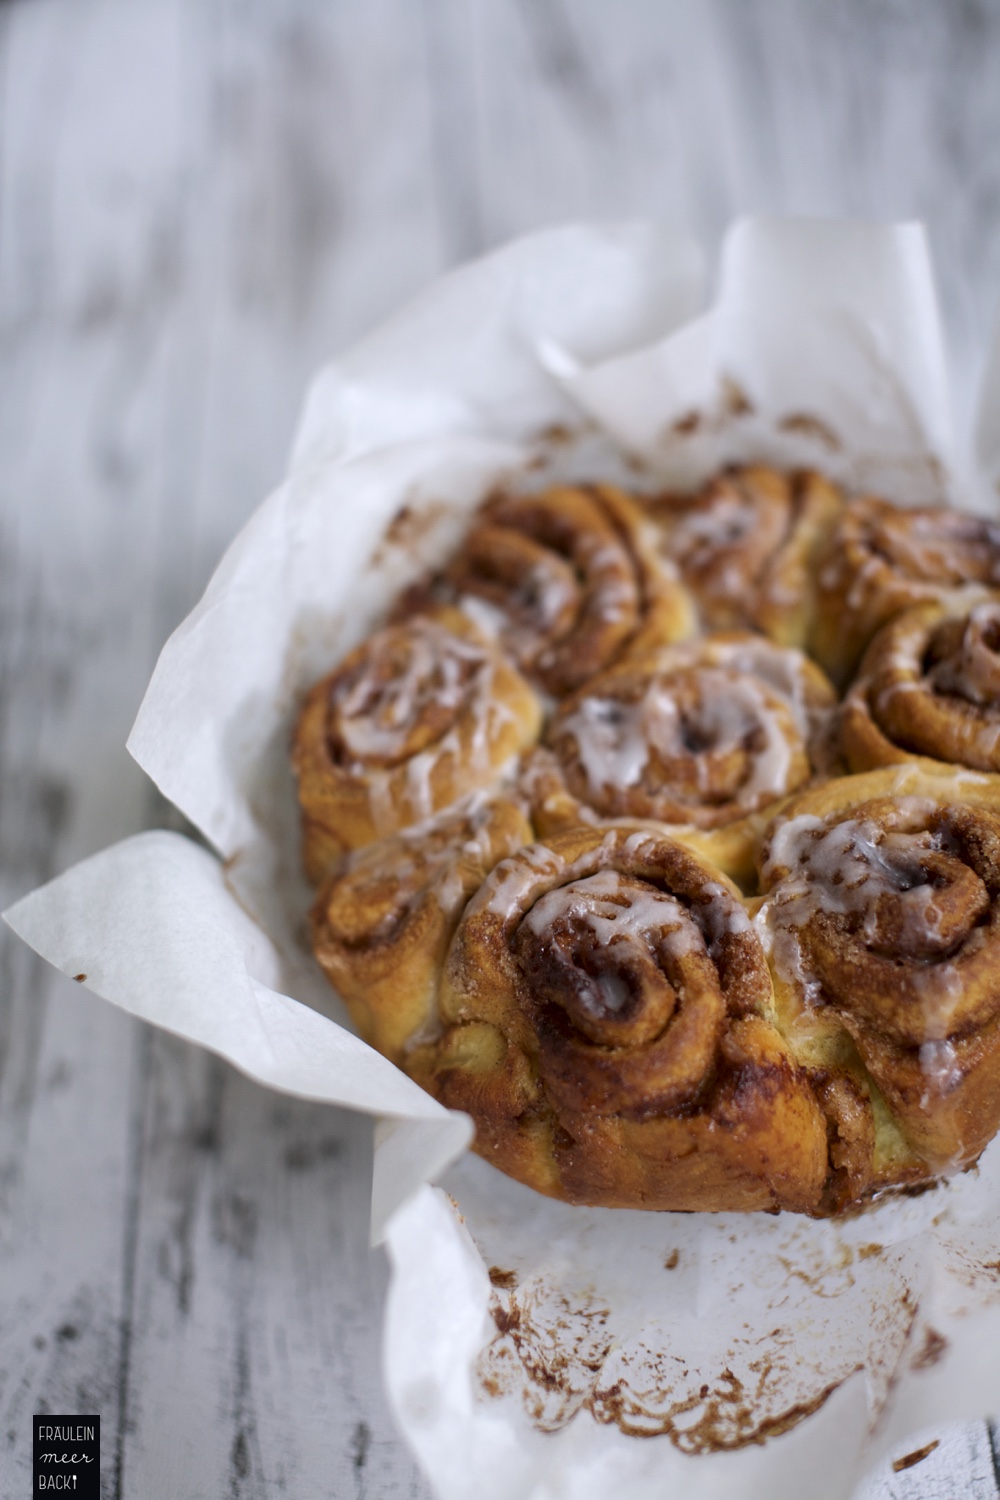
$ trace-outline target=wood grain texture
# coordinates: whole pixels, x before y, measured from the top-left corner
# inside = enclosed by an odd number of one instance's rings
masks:
[[[123,744],[161,642],[198,597],[226,541],[280,476],[305,383],[314,368],[454,261],[545,223],[574,218],[651,217],[691,227],[710,247],[734,213],[757,210],[926,217],[936,252],[960,395],[970,392],[1000,280],[1000,10],[991,0],[614,0],[20,0],[7,0],[0,9],[0,891],[8,901],[75,859],[139,828],[179,822],[128,759]],[[0,955],[0,1490],[27,1492],[32,1411],[101,1411],[106,1494],[117,1497],[429,1496],[429,1488],[394,1434],[377,1375],[383,1262],[365,1249],[370,1125],[354,1115],[274,1098],[188,1046],[137,1025],[41,966],[4,934]],[[984,1424],[953,1434],[921,1463],[876,1477],[871,1493],[904,1497],[999,1493]]]

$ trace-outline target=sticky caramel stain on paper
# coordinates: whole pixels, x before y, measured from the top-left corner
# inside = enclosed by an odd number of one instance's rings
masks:
[[[792,1428],[823,1405],[842,1380],[833,1381],[807,1398],[770,1415],[761,1415],[761,1401],[772,1370],[769,1362],[758,1362],[754,1387],[749,1388],[731,1369],[725,1368],[713,1384],[703,1383],[696,1392],[672,1402],[665,1411],[646,1410],[617,1385],[597,1393],[592,1409],[597,1420],[615,1424],[628,1436],[666,1435],[680,1451],[693,1455],[734,1450],[763,1442]]]
[[[867,1372],[872,1419],[883,1409],[904,1369],[921,1368],[944,1355],[947,1341],[933,1329],[918,1326],[919,1301],[904,1273],[898,1272],[893,1292],[883,1289],[852,1339],[821,1343],[822,1354],[803,1356],[802,1319],[811,1317],[801,1299],[787,1300],[793,1286],[805,1287],[822,1322],[837,1326],[837,1310],[826,1311],[839,1293],[855,1298],[861,1266],[887,1254],[882,1243],[845,1244],[827,1265],[815,1256],[780,1258],[787,1279],[772,1291],[774,1321],[739,1325],[714,1356],[707,1356],[694,1328],[669,1338],[656,1326],[620,1339],[615,1317],[593,1289],[573,1290],[543,1273],[513,1275],[493,1266],[490,1308],[496,1332],[477,1362],[477,1384],[482,1398],[517,1401],[529,1421],[541,1431],[556,1432],[581,1411],[631,1437],[666,1437],[682,1452],[693,1455],[760,1445],[814,1414],[844,1382],[859,1371]],[[675,1269],[682,1257],[677,1249],[664,1252],[663,1269]]]
[[[396,512],[389,524],[372,559],[372,566],[381,566],[392,552],[397,552],[409,556],[413,555],[421,541],[431,532],[442,517],[450,510],[444,502],[412,504],[407,500]]]
[[[529,1419],[542,1431],[555,1431],[564,1426],[589,1399],[612,1344],[606,1327],[610,1314],[608,1307],[584,1301],[574,1307],[563,1294],[535,1286],[529,1287],[520,1301],[513,1295],[506,1301],[495,1294],[490,1307],[498,1337],[479,1355],[478,1380],[483,1394],[495,1397],[518,1391]]]
[[[752,415],[755,409],[745,390],[735,379],[728,375],[724,375],[720,382],[720,391],[723,410],[729,417],[736,417]]]
[[[703,414],[696,409],[692,409],[673,421],[670,429],[673,434],[680,436],[692,435],[703,425],[704,419]]]
[[[518,1282],[517,1272],[510,1270],[505,1270],[497,1266],[490,1266],[488,1273],[491,1284],[495,1287],[509,1290],[517,1286]]]
[[[596,422],[586,420],[572,426],[557,422],[541,427],[531,438],[532,451],[524,467],[528,473],[535,474],[543,471],[568,450],[599,431]]]
[[[832,451],[837,451],[843,446],[837,434],[824,422],[814,415],[802,412],[793,412],[782,417],[777,424],[780,430],[817,440]]]
[[[911,1369],[918,1370],[932,1367],[943,1357],[948,1347],[948,1340],[935,1329],[929,1326],[925,1330],[923,1342],[911,1361]]]
[[[840,1371],[834,1379],[804,1379],[791,1332],[777,1327],[759,1343],[767,1349],[754,1357],[751,1340],[734,1349],[735,1358],[708,1382],[692,1372],[682,1357],[638,1343],[632,1350],[614,1349],[607,1307],[585,1298],[573,1303],[561,1293],[534,1282],[520,1296],[495,1294],[490,1305],[497,1335],[480,1356],[477,1372],[480,1393],[486,1398],[518,1397],[529,1420],[541,1431],[554,1432],[567,1424],[582,1409],[588,1409],[598,1423],[617,1426],[627,1436],[667,1436],[678,1449],[692,1455],[762,1444],[815,1412],[859,1365]]]

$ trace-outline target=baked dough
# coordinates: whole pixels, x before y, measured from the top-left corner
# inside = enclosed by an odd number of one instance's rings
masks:
[[[1000,1125],[1000,775],[1000,593],[1000,534],[984,522],[946,510],[902,511],[876,499],[847,502],[820,476],[751,469],[726,472],[691,501],[641,501],[603,484],[489,499],[451,562],[397,599],[388,624],[364,642],[307,695],[294,738],[307,872],[318,887],[310,930],[317,958],[365,1037],[444,1103],[472,1115],[479,1154],[536,1190],[577,1203],[656,1209],[844,1212],[880,1192],[924,1183],[973,1162]],[[842,683],[874,635],[861,675],[842,705],[820,666],[789,640],[808,632],[813,650]],[[760,522],[743,541],[712,531],[732,506]],[[744,628],[691,633],[695,620]]]

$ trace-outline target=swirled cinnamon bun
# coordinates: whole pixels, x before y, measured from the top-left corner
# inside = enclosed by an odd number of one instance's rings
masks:
[[[778,819],[761,850],[761,882],[766,895],[756,921],[770,950],[780,1028],[820,1082],[848,1080],[848,1092],[825,1099],[848,1169],[834,1196],[834,1205],[886,1184],[932,1175],[973,1162],[1000,1124],[1000,779],[937,770],[925,762],[834,780],[795,799]],[[865,1172],[865,1138],[872,1143]]]
[[[536,738],[542,713],[535,693],[504,656],[457,611],[443,610],[386,628],[367,639],[308,694],[295,733],[293,757],[303,815],[305,866],[310,879],[319,880],[343,853],[430,818],[465,795],[495,786],[510,759]]]
[[[366,1038],[442,1101],[474,1117],[479,1152],[522,1182],[570,1202],[655,1209],[844,1211],[885,1188],[923,1182],[974,1161],[1000,1124],[1000,774],[1000,641],[1000,528],[951,510],[902,511],[874,498],[850,503],[817,476],[746,467],[721,474],[698,498],[652,501],[655,522],[622,492],[602,484],[491,498],[453,559],[400,598],[390,619],[309,693],[294,736],[307,872],[320,887],[311,919],[314,952]],[[839,710],[829,678],[797,645],[807,634],[815,656],[844,681],[869,643],[860,678]],[[695,595],[704,622],[741,627],[690,639]]]
[[[816,618],[809,649],[837,684],[848,683],[874,633],[897,614],[920,603],[952,601],[971,592],[1000,591],[1000,526],[969,514],[943,508],[902,509],[886,501],[869,497],[850,502],[832,535],[828,553],[818,572]]]
[[[499,860],[531,840],[531,827],[516,801],[477,797],[425,824],[372,843],[348,857],[344,868],[324,883],[311,914],[312,949],[328,978],[344,1000],[363,1038],[398,1064],[415,1038],[425,1041],[437,1024],[436,997],[439,973],[448,944],[464,904]]]
[[[755,628],[781,644],[804,647],[812,624],[811,571],[844,504],[840,490],[812,471],[785,474],[761,465],[727,470],[694,496],[665,495],[653,503],[652,513],[662,530],[665,555],[676,564],[684,582],[696,597],[704,624],[710,629]]]
[[[868,648],[858,678],[842,705],[840,734],[843,751],[851,770],[861,771],[922,756],[987,772],[1000,772],[1000,600],[987,600],[971,607],[930,603],[905,612],[880,630]]]
[[[561,696],[625,654],[681,638],[692,630],[694,621],[688,598],[658,557],[651,527],[638,506],[614,485],[596,484],[584,487],[557,487],[539,495],[495,497],[484,507],[459,553],[440,575],[411,589],[399,603],[397,619],[440,600],[463,609],[482,627],[494,630],[521,669],[553,696]]]
[[[442,1038],[436,1045],[414,1051],[410,1070],[445,1103],[469,1111],[477,1125],[476,1149],[503,1170],[541,1191],[573,1202],[658,1209],[811,1209],[819,1198],[828,1172],[825,1123],[812,1092],[770,1019],[772,1000],[767,964],[745,910],[723,875],[675,841],[650,830],[626,826],[612,829],[576,829],[517,852],[498,865],[466,909],[449,951],[441,989]]]
[[[816,771],[829,765],[834,691],[819,669],[800,652],[746,632],[730,632],[676,645],[604,672],[561,703],[547,728],[543,747],[527,759],[524,781],[536,825],[543,834],[578,823],[620,818],[651,819],[671,827],[742,883],[752,877],[754,841],[779,800],[805,785]]]

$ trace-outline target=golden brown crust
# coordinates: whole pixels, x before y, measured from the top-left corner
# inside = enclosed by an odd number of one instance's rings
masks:
[[[621,657],[689,635],[695,623],[690,603],[669,569],[659,560],[649,524],[636,502],[612,484],[561,486],[534,496],[500,495],[483,508],[461,551],[443,573],[408,592],[396,610],[400,619],[441,599],[470,611],[474,618],[494,617],[505,647],[522,670],[552,695],[561,696]]]
[[[794,1039],[797,1027],[812,1031],[813,1058],[835,1057],[845,1031],[915,1159],[925,1164],[927,1174],[974,1160],[1000,1124],[1000,1075],[996,1068],[1000,1008],[1000,778],[957,774],[925,762],[835,780],[794,800],[778,819],[761,851],[761,882],[766,895],[757,920],[768,939],[782,1029]]]
[[[675,563],[685,584],[695,595],[705,627],[716,630],[751,628],[760,630],[781,645],[804,647],[811,629],[813,602],[810,576],[844,503],[840,490],[811,470],[788,475],[759,464],[725,471],[694,496],[664,495],[652,504],[652,514],[662,530],[665,555]]]
[[[360,848],[376,839],[423,822],[470,793],[494,787],[512,758],[537,737],[542,711],[533,690],[504,656],[457,611],[440,610],[404,625],[388,626],[366,640],[308,694],[297,728],[292,753],[303,814],[304,856],[307,873],[315,883],[332,869],[343,852]]]
[[[836,684],[848,683],[871,639],[882,625],[916,604],[947,601],[959,597],[981,597],[1000,588],[1000,527],[979,518],[944,508],[902,509],[878,498],[868,497],[850,502],[831,535],[828,551],[817,573],[817,610],[809,649]]]
[[[414,1055],[417,1076],[450,1106],[475,1109],[479,1151],[528,1184],[576,1202],[686,1209],[815,1207],[827,1177],[826,1124],[802,1074],[769,1019],[771,989],[763,953],[738,896],[722,875],[675,841],[644,827],[626,827],[571,830],[501,861],[467,909],[448,953],[441,994],[443,1045]],[[503,1062],[500,1069],[478,1064],[469,1029]],[[450,1057],[469,1038],[466,1060],[457,1066]]]
[[[840,739],[850,770],[860,771],[922,757],[989,772],[1000,772],[1000,601],[988,600],[971,607],[930,603],[905,612],[880,630],[868,648],[858,678],[846,697],[841,712]]]
[[[531,839],[531,828],[519,804],[507,798],[474,798],[428,823],[375,842],[349,857],[344,868],[324,882],[311,914],[313,952],[328,978],[344,1000],[363,1038],[398,1064],[404,1061],[406,1047],[438,1030],[436,998],[439,971],[463,906],[497,862]]]

